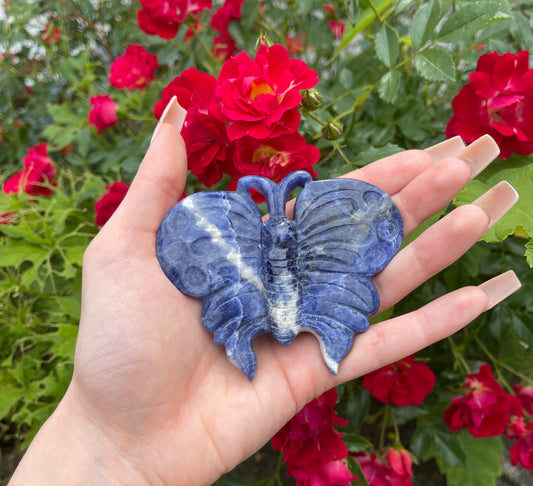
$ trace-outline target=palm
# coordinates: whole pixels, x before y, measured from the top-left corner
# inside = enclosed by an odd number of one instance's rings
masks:
[[[318,344],[312,335],[300,335],[293,344],[284,349],[265,336],[256,340],[255,349],[258,359],[258,372],[252,383],[226,359],[224,348],[215,346],[211,336],[200,324],[201,303],[179,293],[163,274],[155,256],[155,231],[165,213],[175,202],[183,187],[185,173],[172,168],[173,160],[164,165],[159,160],[162,154],[151,154],[158,159],[161,173],[141,171],[125,202],[95,240],[87,254],[82,313],[73,384],[90,414],[111,431],[118,431],[133,443],[132,450],[143,467],[166,484],[197,484],[210,482],[251,454],[264,443],[304,404],[330,387],[396,360],[447,335],[468,322],[486,307],[487,302],[481,291],[469,290],[469,311],[462,309],[460,296],[441,303],[436,319],[424,328],[424,308],[415,316],[405,316],[374,326],[357,338],[352,351],[341,364],[339,375],[332,376],[321,360]],[[468,166],[458,159],[449,159],[446,166],[435,165],[426,153],[412,152],[374,164],[358,172],[357,177],[379,186],[393,196],[403,216],[407,233],[448,202],[469,178]],[[392,305],[430,276],[451,263],[479,238],[486,228],[488,219],[479,208],[471,207],[442,220],[439,238],[431,231],[417,241],[415,247],[400,252],[385,270],[374,278],[384,308]],[[144,203],[143,198],[158,191],[154,202]],[[172,149],[172,132],[162,130]],[[403,339],[405,326],[409,326],[410,340]],[[188,472],[184,478],[184,464]]]

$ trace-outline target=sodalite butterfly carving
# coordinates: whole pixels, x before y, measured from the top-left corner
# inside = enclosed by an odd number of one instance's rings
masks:
[[[203,299],[202,322],[205,328],[213,334],[215,345],[224,344],[229,359],[252,380],[257,371],[257,360],[251,344],[259,334],[269,334],[282,345],[289,345],[300,332],[307,331],[315,335],[319,341],[323,359],[333,374],[337,373],[339,363],[351,349],[355,334],[367,330],[369,317],[379,309],[379,296],[369,279],[384,268],[400,247],[403,236],[403,225],[400,213],[390,197],[380,189],[365,182],[349,179],[313,181],[307,172],[299,171],[290,174],[277,185],[271,180],[256,175],[240,178],[236,192],[202,192],[191,195],[174,206],[164,219],[158,231],[156,246],[159,261],[164,272],[179,290],[188,295]],[[264,194],[271,217],[263,224],[261,215],[249,192],[253,188]],[[293,221],[285,217],[285,206],[289,196],[296,187],[304,187],[296,198]]]

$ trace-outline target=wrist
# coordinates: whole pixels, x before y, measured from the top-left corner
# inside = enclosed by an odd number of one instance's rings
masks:
[[[126,459],[126,454],[121,450],[121,446],[127,447],[127,441],[117,442],[101,424],[91,418],[71,387],[67,392],[54,412],[41,428],[23,457],[8,485],[15,486],[20,484],[70,486],[96,484],[116,485],[121,484],[155,484],[157,480],[151,481],[137,469],[131,461]]]

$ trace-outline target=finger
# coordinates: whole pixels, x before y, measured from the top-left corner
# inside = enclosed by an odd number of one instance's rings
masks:
[[[488,135],[479,138],[465,149],[455,158],[448,158],[440,160],[416,177],[392,197],[402,216],[404,227],[404,234],[408,235],[425,220],[446,206],[459,192],[470,179],[474,177],[499,155],[499,148],[493,139]]]
[[[414,179],[426,170],[433,166],[434,163],[442,159],[456,156],[464,150],[465,146],[460,137],[457,136],[422,150],[412,150],[401,152],[379,160],[347,174],[341,177],[357,179],[375,185],[392,196],[398,192]]]
[[[459,137],[454,137],[424,150],[410,150],[401,152],[385,157],[363,167],[350,172],[340,177],[360,180],[374,185],[393,196],[414,179],[434,164],[434,162],[448,156],[456,155],[464,149],[464,145]],[[291,199],[286,205],[286,216],[292,219],[295,199]]]
[[[125,198],[108,223],[104,226],[103,230],[123,235],[129,234],[138,235],[147,234],[152,240],[163,218],[172,206],[176,204],[184,190],[187,172],[187,162],[185,145],[179,133],[186,113],[173,97],[156,128],[152,141]]]
[[[520,288],[520,283],[514,272],[509,271],[475,287],[466,287],[447,294],[435,300],[415,311],[371,326],[367,331],[356,337],[352,350],[341,364],[336,380],[338,384],[363,375],[388,364],[397,361],[457,332],[481,314],[495,305]]]
[[[423,233],[394,257],[384,270],[374,277],[373,282],[380,296],[380,309],[378,313],[393,305],[429,278],[446,268],[460,257],[479,240],[483,233],[500,219],[518,200],[518,195],[511,185],[504,181],[492,188],[471,204],[458,207]]]

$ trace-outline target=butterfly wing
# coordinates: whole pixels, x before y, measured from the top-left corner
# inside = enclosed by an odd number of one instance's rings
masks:
[[[258,365],[252,347],[253,338],[264,332],[267,325],[266,308],[260,269],[261,261],[260,239],[262,222],[260,212],[247,192],[202,192],[193,194],[174,206],[164,219],[158,231],[156,245],[158,258],[163,271],[179,290],[188,295],[203,299],[202,322],[205,328],[214,334],[215,345],[224,344],[229,358],[237,366],[252,380]]]
[[[379,295],[369,279],[384,268],[400,247],[403,237],[403,225],[400,213],[390,197],[378,188],[365,182],[348,179],[337,179],[308,183],[298,196],[295,204],[294,219],[298,234],[299,269],[301,276],[301,307],[299,311],[298,322],[300,329],[312,332],[319,339],[324,360],[333,373],[337,372],[338,364],[350,350],[356,333],[366,330],[368,326],[368,317],[379,309]]]

